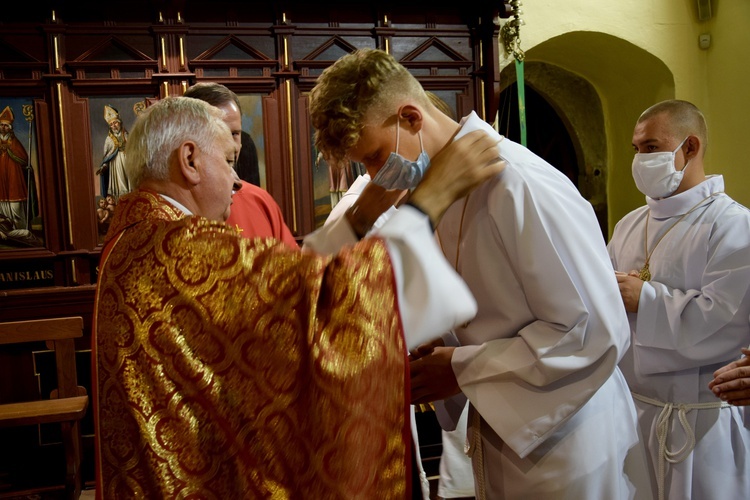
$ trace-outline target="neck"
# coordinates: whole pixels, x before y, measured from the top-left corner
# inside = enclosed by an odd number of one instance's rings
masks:
[[[458,131],[460,127],[458,123],[448,116],[436,109],[435,112],[430,114],[429,118],[430,123],[428,125],[430,128],[428,133],[423,133],[423,138],[425,150],[429,156],[431,158],[438,154],[442,149],[450,143]]]
[[[164,181],[149,179],[141,182],[139,188],[147,189],[169,197],[183,205],[195,215],[201,215],[199,208],[192,195],[190,190],[172,181]]]
[[[673,196],[686,191],[698,185],[707,179],[702,162],[695,158],[690,161],[690,163],[684,169],[685,173],[681,182],[677,190],[671,195]]]

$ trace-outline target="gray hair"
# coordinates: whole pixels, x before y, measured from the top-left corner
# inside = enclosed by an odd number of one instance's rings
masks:
[[[223,134],[232,134],[223,120],[223,111],[201,100],[185,97],[167,97],[150,106],[138,118],[129,136],[125,151],[126,155],[125,169],[132,185],[138,186],[145,180],[169,180],[169,160],[177,148],[186,141],[194,141],[201,150],[212,153],[218,138]]]

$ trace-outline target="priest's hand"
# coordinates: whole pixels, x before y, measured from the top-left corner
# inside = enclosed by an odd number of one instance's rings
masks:
[[[419,359],[434,352],[435,347],[443,347],[445,344],[442,338],[437,338],[431,342],[423,344],[417,347],[409,352],[409,360],[412,361]]]
[[[475,130],[449,144],[431,159],[429,168],[421,181],[408,200],[428,215],[434,227],[436,227],[445,211],[455,201],[465,196],[484,181],[501,172],[505,167],[505,162],[500,160],[498,145],[500,141],[481,130]]]
[[[750,349],[743,348],[742,351],[744,357],[719,369],[714,372],[714,379],[710,382],[708,387],[719,398],[731,404],[739,406],[746,406],[750,405]]]
[[[451,360],[455,347],[435,347],[431,353],[410,362],[411,380],[411,404],[424,404],[434,401],[448,398],[459,393],[460,389],[451,365]]]
[[[638,312],[640,294],[644,283],[634,272],[628,273],[618,272],[616,271],[615,273],[622,299],[627,312]]]

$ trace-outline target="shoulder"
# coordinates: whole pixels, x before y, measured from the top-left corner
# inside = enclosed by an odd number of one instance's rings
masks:
[[[235,193],[233,203],[245,201],[254,201],[263,205],[277,207],[278,205],[275,200],[268,191],[255,185],[241,180],[242,187],[239,191]]]
[[[711,233],[715,235],[727,233],[729,237],[735,236],[739,238],[741,234],[747,233],[750,237],[750,210],[724,193],[721,193],[712,201],[700,217],[701,222],[704,226],[712,228]]]
[[[502,183],[515,190],[525,190],[531,193],[538,193],[544,196],[568,196],[579,193],[572,181],[562,172],[541,157],[524,146],[506,138],[499,145],[500,155],[507,165],[504,171],[499,174],[496,178],[502,181]]]
[[[487,190],[488,200],[507,200],[515,206],[529,204],[552,207],[563,206],[590,206],[589,202],[583,197],[578,189],[567,176],[540,157],[525,148],[506,139],[501,144],[501,157],[507,162],[504,170],[487,181],[482,188]],[[504,151],[502,147],[507,141],[513,147]]]
[[[618,220],[615,224],[612,235],[612,240],[618,237],[622,234],[630,230],[634,226],[636,226],[643,221],[648,210],[648,206],[646,204],[631,211]]]
[[[630,221],[638,219],[649,210],[648,205],[644,205],[632,210],[622,217],[619,221]]]
[[[167,221],[164,223],[165,231],[177,234],[179,233],[179,237],[184,237],[192,243],[200,243],[204,241],[214,240],[223,244],[229,244],[234,245],[239,239],[239,235],[238,231],[225,223],[208,219],[197,215],[185,217],[176,221]]]
[[[750,210],[746,207],[729,196],[729,195],[724,194],[717,199],[717,206],[730,213],[737,216],[745,218],[750,218]]]
[[[185,245],[169,245],[170,248],[183,248],[182,252],[185,256],[192,255],[196,258],[203,256],[210,256],[211,266],[215,264],[221,267],[229,262],[233,263],[241,254],[255,256],[262,255],[268,252],[285,252],[289,249],[287,245],[276,239],[267,237],[249,238],[243,237],[237,229],[231,225],[197,216],[192,216],[169,224],[165,231],[169,238],[175,238]]]
[[[723,234],[727,237],[738,241],[743,238],[750,238],[750,210],[727,195],[723,194],[709,207],[709,212],[710,222],[713,228],[712,232],[715,236]]]
[[[211,282],[233,283],[232,293],[238,292],[240,287],[265,279],[273,272],[277,277],[286,272],[295,277],[299,269],[306,269],[299,274],[314,272],[323,265],[320,257],[314,254],[306,255],[279,239],[266,237],[245,238],[236,229],[227,224],[197,216],[191,216],[175,221],[164,221],[154,232],[149,242],[156,254],[166,262],[179,278],[192,284]],[[256,273],[257,269],[263,269],[264,273]]]

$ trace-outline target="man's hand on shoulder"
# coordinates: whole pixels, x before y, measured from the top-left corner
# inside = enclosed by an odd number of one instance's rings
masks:
[[[445,211],[455,201],[467,195],[481,183],[502,171],[505,167],[499,156],[498,145],[501,140],[492,137],[482,130],[475,130],[449,144],[431,159],[430,166],[421,182],[410,196],[409,202],[417,206],[430,217],[432,224],[436,227]]]

